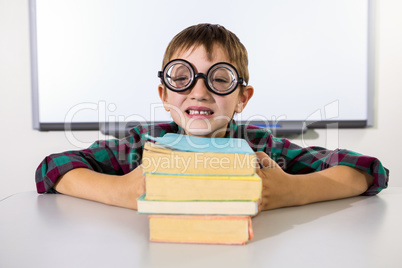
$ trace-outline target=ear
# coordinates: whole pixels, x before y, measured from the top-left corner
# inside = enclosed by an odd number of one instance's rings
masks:
[[[162,100],[164,107],[166,111],[170,111],[168,100],[167,91],[161,83],[158,87],[158,92],[161,100]]]
[[[246,86],[243,91],[243,94],[241,95],[239,94],[238,104],[236,105],[235,110],[236,113],[240,113],[242,112],[253,95],[254,91],[254,88],[251,86]]]

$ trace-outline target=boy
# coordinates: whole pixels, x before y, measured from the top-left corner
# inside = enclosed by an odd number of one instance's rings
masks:
[[[233,137],[246,139],[257,155],[260,166],[256,169],[263,182],[263,189],[259,207],[259,211],[354,196],[362,194],[375,195],[388,185],[388,172],[376,158],[364,156],[345,150],[328,150],[318,147],[301,148],[285,139],[274,138],[267,130],[251,126],[237,125],[232,118],[234,114],[242,112],[253,95],[254,89],[248,83],[248,61],[246,49],[235,35],[220,25],[200,24],[185,29],[173,38],[165,52],[162,68],[158,75],[161,80],[158,91],[166,111],[169,111],[174,121],[166,124],[139,126],[133,128],[127,138],[119,140],[97,141],[89,149],[50,155],[45,158],[36,171],[37,192],[56,192],[137,210],[136,198],[145,192],[144,181],[141,165],[143,145],[146,141],[145,134],[161,136],[169,132],[205,137]]]

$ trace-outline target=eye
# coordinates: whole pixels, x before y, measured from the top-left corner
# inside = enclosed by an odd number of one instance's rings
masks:
[[[181,81],[188,80],[188,77],[186,76],[180,76],[176,77],[172,77],[172,80],[175,82]]]
[[[189,77],[187,76],[176,76],[178,77],[173,77],[171,78],[173,83],[176,87],[181,87],[187,85],[188,81],[189,81]]]
[[[215,77],[213,80],[214,84],[215,82],[218,83],[229,83],[228,79],[226,78]]]
[[[226,84],[231,83],[233,78],[233,76],[231,72],[228,69],[224,68],[219,68],[215,70],[214,71],[211,76],[211,79],[213,83]]]

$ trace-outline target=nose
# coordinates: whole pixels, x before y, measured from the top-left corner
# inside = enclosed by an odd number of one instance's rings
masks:
[[[211,98],[211,94],[207,87],[206,86],[205,81],[203,77],[198,77],[200,78],[197,78],[194,85],[190,90],[189,96],[192,100],[193,99],[200,101],[205,101],[210,99]]]

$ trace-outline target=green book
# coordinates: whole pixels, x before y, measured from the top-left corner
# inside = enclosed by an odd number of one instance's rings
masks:
[[[198,137],[173,133],[168,133],[161,137],[154,137],[146,134],[146,139],[155,141],[159,146],[178,151],[197,152],[205,152],[228,153],[232,153],[249,154],[254,155],[255,153],[244,139],[234,138],[212,138]]]

